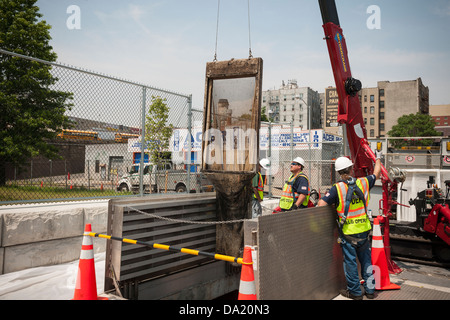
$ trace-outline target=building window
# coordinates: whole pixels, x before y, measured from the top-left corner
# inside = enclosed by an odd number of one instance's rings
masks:
[[[379,127],[380,131],[385,131],[385,124],[384,123],[380,123]]]
[[[367,125],[367,118],[364,118],[364,124]]]
[[[364,95],[364,102],[367,102],[367,95]]]
[[[375,136],[374,131],[375,133],[374,129],[371,129],[370,132],[370,137],[374,137]]]
[[[374,102],[374,95],[370,95],[370,102]]]
[[[364,113],[367,113],[367,107],[364,107]]]
[[[374,118],[370,118],[370,125],[374,125],[375,123]]]
[[[384,115],[385,113],[384,112],[380,112],[379,117],[380,120],[384,120]]]
[[[370,113],[372,114],[376,113],[375,112],[374,106],[371,106],[370,109]]]
[[[379,91],[379,95],[380,97],[384,97],[384,89],[380,89]]]
[[[385,104],[385,101],[379,101],[379,106],[380,108],[384,108]]]

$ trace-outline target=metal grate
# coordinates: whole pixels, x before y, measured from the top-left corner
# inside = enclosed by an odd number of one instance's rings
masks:
[[[337,240],[337,229],[335,221],[335,213],[333,208],[328,206],[300,210],[292,212],[262,216],[258,218],[257,238],[258,244],[258,275],[259,291],[258,300],[281,299],[331,299],[339,294],[339,290],[345,288],[345,281],[342,260],[342,252]]]
[[[164,195],[126,200],[113,200],[110,204],[108,224],[108,229],[115,236],[148,242],[188,248],[208,252],[214,252],[216,243],[216,226],[213,222],[216,218],[216,200],[215,193],[188,195]],[[107,249],[106,271],[112,266],[115,272],[115,276],[118,281],[141,281],[166,275],[211,261],[211,259],[199,256],[194,256],[182,253],[177,253],[126,243],[108,242]],[[162,217],[162,219],[153,217],[153,215]],[[139,212],[151,214],[147,215]]]

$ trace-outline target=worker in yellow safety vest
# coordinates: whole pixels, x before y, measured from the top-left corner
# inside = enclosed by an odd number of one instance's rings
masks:
[[[290,167],[291,175],[288,180],[285,184],[283,188],[282,194],[280,199],[279,208],[283,211],[295,210],[301,208],[306,208],[308,205],[310,193],[310,189],[309,180],[307,176],[303,172],[305,165],[304,159],[300,157],[297,157],[291,162]]]
[[[252,199],[252,219],[262,215],[262,208],[261,203],[264,198],[263,191],[264,193],[264,182],[263,177],[261,173],[261,169],[268,170],[270,166],[270,160],[265,158],[260,160],[258,167],[259,169],[257,173],[254,177],[252,181],[253,192],[254,192]]]
[[[370,299],[374,298],[374,286],[373,282],[368,280],[372,275],[373,268],[371,262],[371,251],[369,237],[371,225],[367,212],[367,208],[370,197],[369,190],[374,186],[376,179],[379,179],[381,171],[381,152],[376,151],[377,158],[374,167],[373,174],[366,177],[354,178],[353,163],[348,157],[339,157],[335,162],[335,169],[341,176],[342,180],[334,185],[318,202],[318,206],[335,205],[338,217],[339,242],[343,251],[344,263],[344,270],[347,282],[347,288],[339,293],[345,297],[357,300],[363,300],[363,294],[360,285],[360,281],[358,272],[357,259],[359,260],[361,267],[361,274],[364,281],[364,288],[366,297]]]

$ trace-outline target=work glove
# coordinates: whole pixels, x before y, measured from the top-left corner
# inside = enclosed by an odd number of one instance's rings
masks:
[[[381,159],[382,155],[382,151],[375,150],[375,153],[376,159]]]

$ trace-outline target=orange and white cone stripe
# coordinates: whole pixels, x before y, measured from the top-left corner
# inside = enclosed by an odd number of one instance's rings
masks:
[[[90,230],[89,231],[85,230],[83,237],[82,247],[80,257],[80,259],[86,259],[84,260],[94,259],[93,242],[91,237],[89,236]],[[89,224],[89,229],[91,229]]]
[[[245,246],[244,249],[243,260],[241,274],[241,278],[240,282],[238,300],[257,300],[256,292],[256,288],[254,280],[253,264],[252,260],[251,251],[251,246]]]
[[[384,246],[383,237],[381,233],[381,229],[380,227],[378,218],[375,218],[374,221],[373,229],[372,242],[372,248],[379,249],[384,249]]]

